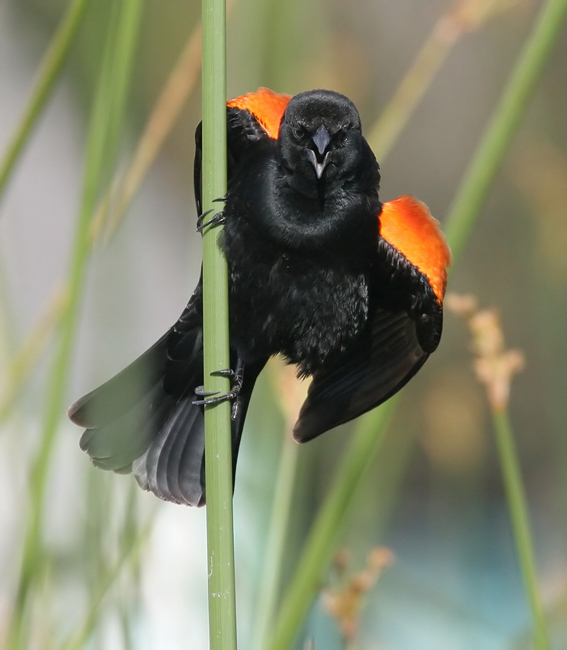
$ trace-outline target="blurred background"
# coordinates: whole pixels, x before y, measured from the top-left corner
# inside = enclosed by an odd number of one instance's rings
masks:
[[[30,505],[58,343],[58,287],[68,273],[83,184],[86,136],[112,0],[90,2],[57,84],[0,200],[0,644],[9,637],[17,611],[26,632],[24,648],[207,648],[205,512],[164,503],[137,489],[132,478],[95,471],[77,445],[81,431],[65,420],[65,406],[118,371],[153,343],[178,317],[197,282],[201,259],[192,187],[193,134],[200,117],[199,61],[190,52],[176,87],[186,101],[126,211],[116,199],[89,258],[69,368],[42,489],[40,564],[26,577],[24,541],[34,516]],[[351,508],[337,566],[330,569],[296,648],[383,650],[490,650],[531,648],[530,616],[516,555],[486,395],[473,370],[470,333],[464,320],[447,312],[441,347],[402,394],[379,450]],[[442,223],[542,3],[535,0],[371,0],[231,0],[228,27],[228,97],[264,86],[290,94],[322,86],[348,95],[359,107],[364,129],[381,162],[383,201],[407,192],[421,198]],[[507,346],[521,350],[526,365],[511,385],[510,414],[528,500],[542,596],[554,649],[567,648],[567,336],[567,32],[563,30],[493,187],[450,277],[449,292],[475,295],[479,305],[498,310]],[[261,380],[252,402],[239,461],[235,492],[236,560],[240,647],[254,648],[276,476],[286,428],[289,377],[275,366]],[[160,93],[200,21],[199,2],[146,0],[118,155],[118,170],[128,169]],[[38,67],[68,5],[63,0],[0,0],[0,152],[5,151],[27,103]],[[352,427],[343,426],[296,450],[293,494],[281,566],[288,577],[350,439]],[[331,602],[376,549],[382,549],[362,601],[356,601],[354,631],[349,639]],[[425,43],[431,55],[409,81],[409,90],[424,87],[398,133],[395,121],[408,107],[407,96],[389,104]]]

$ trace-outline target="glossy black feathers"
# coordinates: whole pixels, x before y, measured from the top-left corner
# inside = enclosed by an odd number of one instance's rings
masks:
[[[306,441],[365,412],[391,397],[415,374],[438,345],[442,324],[442,306],[427,277],[395,244],[380,237],[379,166],[362,133],[358,110],[345,96],[329,91],[319,90],[298,94],[285,107],[278,136],[267,134],[260,115],[241,107],[228,109],[228,188],[221,245],[229,267],[231,365],[243,371],[242,389],[232,408],[233,455],[235,464],[246,411],[256,378],[271,355],[281,354],[298,367],[298,375],[314,378],[294,431],[297,441]],[[166,500],[200,506],[205,500],[203,408],[194,404],[194,389],[203,383],[201,282],[178,322],[154,346],[116,377],[75,403],[68,412],[73,421],[86,428],[80,445],[100,468],[122,472],[133,471],[140,485]],[[195,184],[196,204],[201,212],[201,126],[196,131]]]

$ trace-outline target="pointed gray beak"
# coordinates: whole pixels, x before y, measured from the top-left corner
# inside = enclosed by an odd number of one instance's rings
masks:
[[[328,146],[331,140],[331,136],[325,126],[321,125],[317,130],[312,139],[318,153],[313,149],[308,149],[308,156],[309,160],[314,167],[317,179],[321,179],[325,168],[328,162],[328,152],[325,153]]]
[[[318,151],[320,156],[323,156],[327,147],[331,141],[331,137],[328,131],[324,125],[321,125],[317,130],[315,134],[312,139]]]

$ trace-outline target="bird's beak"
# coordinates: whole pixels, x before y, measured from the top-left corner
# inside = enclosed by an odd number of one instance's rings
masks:
[[[327,129],[324,125],[320,125],[312,139],[316,149],[308,149],[308,159],[314,167],[317,179],[321,179],[325,168],[328,163],[328,153],[326,150],[331,140],[331,137]]]

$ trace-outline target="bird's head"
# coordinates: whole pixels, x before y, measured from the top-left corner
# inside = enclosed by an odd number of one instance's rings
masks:
[[[324,186],[329,189],[334,185],[355,176],[360,164],[365,161],[368,155],[373,156],[362,135],[360,118],[357,108],[348,98],[336,92],[324,90],[314,90],[301,93],[293,97],[287,106],[281,122],[278,141],[280,160],[289,177],[290,184],[301,192],[311,194],[314,188]]]

